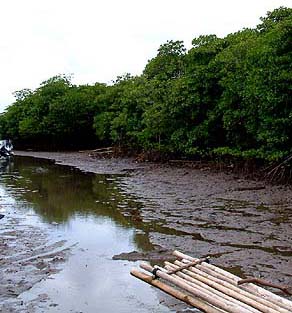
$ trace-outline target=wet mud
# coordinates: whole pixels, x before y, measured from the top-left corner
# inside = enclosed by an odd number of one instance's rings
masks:
[[[30,302],[28,306],[24,306],[23,302],[17,298],[20,294],[30,289],[36,284],[61,270],[63,264],[67,259],[70,254],[70,249],[64,240],[49,241],[46,229],[33,225],[28,221],[31,216],[19,215],[14,209],[14,203],[9,203],[9,198],[1,197],[0,207],[4,216],[0,221],[0,268],[1,266],[0,279],[1,283],[0,288],[0,304],[1,312],[31,312],[42,301],[47,298],[47,294],[42,294],[37,301]]]
[[[138,172],[123,181],[122,186],[125,192],[129,192],[137,197],[142,203],[139,209],[140,216],[143,222],[158,225],[163,231],[153,229],[149,234],[150,241],[167,249],[178,249],[197,257],[211,256],[212,263],[226,268],[243,277],[249,276],[260,277],[292,286],[292,195],[290,187],[267,185],[262,189],[263,182],[252,181],[235,178],[231,175],[163,166]]]
[[[139,251],[134,251],[126,253],[124,252],[113,256],[112,259],[115,260],[119,260],[138,261],[147,261],[153,263],[158,262],[171,261],[175,261],[176,259],[172,254],[172,250],[170,250],[164,249],[158,246],[154,246],[152,251],[143,252]]]
[[[121,214],[138,229],[142,229],[149,239],[150,250],[159,247],[158,251],[142,255],[138,253],[122,254],[115,258],[132,260],[147,259],[151,260],[160,259],[159,248],[163,251],[180,250],[195,257],[211,256],[211,262],[228,270],[242,277],[260,277],[276,283],[292,285],[292,197],[291,186],[274,186],[261,181],[249,180],[225,173],[215,173],[209,170],[186,168],[166,165],[147,163],[135,163],[133,159],[94,159],[87,153],[69,153],[17,152],[17,155],[33,156],[39,158],[53,159],[57,163],[76,167],[86,172],[121,175],[117,180],[119,192],[133,198],[135,205],[131,206],[121,204],[117,207]],[[7,243],[15,234],[6,233],[7,239],[2,239],[0,245]],[[41,240],[42,236],[37,234],[31,242]],[[9,255],[20,254],[12,250]],[[6,257],[1,255],[0,263]],[[35,266],[41,260],[35,261]]]

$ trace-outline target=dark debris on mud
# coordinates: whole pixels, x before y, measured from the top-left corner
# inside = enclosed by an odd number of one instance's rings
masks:
[[[141,261],[158,262],[169,261],[173,261],[176,259],[173,255],[171,250],[164,249],[161,247],[157,246],[155,250],[146,252],[142,252],[134,251],[127,253],[123,253],[116,255],[115,255],[111,258],[114,260],[118,260],[137,261]]]

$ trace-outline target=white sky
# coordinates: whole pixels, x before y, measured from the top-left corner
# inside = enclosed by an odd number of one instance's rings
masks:
[[[259,18],[272,10],[281,6],[292,7],[292,0],[176,0],[77,0],[0,0],[0,112],[8,105],[14,101],[13,92],[25,88],[36,89],[42,81],[61,73],[74,74],[73,83],[80,84],[91,84],[97,82],[103,82],[108,83],[120,75],[128,72],[132,74],[140,74],[144,68],[148,60],[156,55],[159,45],[164,43],[168,40],[183,40],[187,48],[190,48],[192,39],[202,34],[215,34],[220,37],[247,27],[254,27],[260,22]]]

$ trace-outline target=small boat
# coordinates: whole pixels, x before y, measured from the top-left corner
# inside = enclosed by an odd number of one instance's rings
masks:
[[[11,140],[0,140],[0,158],[8,159],[12,157],[13,155],[13,146]]]

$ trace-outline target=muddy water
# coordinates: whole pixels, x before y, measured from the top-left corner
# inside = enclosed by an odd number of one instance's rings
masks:
[[[83,153],[21,153],[17,154],[53,159],[60,163],[70,165],[99,175],[85,173],[69,167],[57,166],[39,159],[25,158],[16,159],[13,169],[1,177],[1,186],[19,206],[17,212],[29,213],[31,223],[46,230],[46,239],[52,245],[64,240],[70,254],[56,257],[65,259],[57,266],[51,266],[52,270],[62,270],[35,285],[28,292],[23,292],[19,298],[40,312],[59,312],[97,312],[171,312],[180,311],[185,308],[150,287],[134,280],[128,274],[131,267],[139,264],[120,260],[113,261],[112,256],[124,252],[137,251],[151,251],[159,246],[169,250],[178,249],[197,257],[210,255],[212,262],[241,276],[259,276],[277,283],[292,285],[292,193],[290,187],[266,185],[262,182],[246,180],[233,174],[213,173],[206,169],[200,170],[153,164],[135,164],[131,160],[119,159],[110,160],[94,159]]]
[[[137,265],[133,262],[112,260],[112,256],[123,252],[152,250],[153,247],[143,229],[137,229],[117,208],[135,206],[135,202],[119,192],[117,185],[118,177],[113,175],[97,175],[83,172],[73,168],[56,165],[44,160],[16,157],[13,164],[3,165],[0,179],[1,211],[5,216],[0,222],[0,230],[3,237],[0,259],[2,269],[5,274],[1,277],[3,288],[0,293],[0,312],[171,312],[181,307],[171,300],[165,305],[167,298],[129,275],[130,268]],[[33,251],[29,255],[27,251]]]

